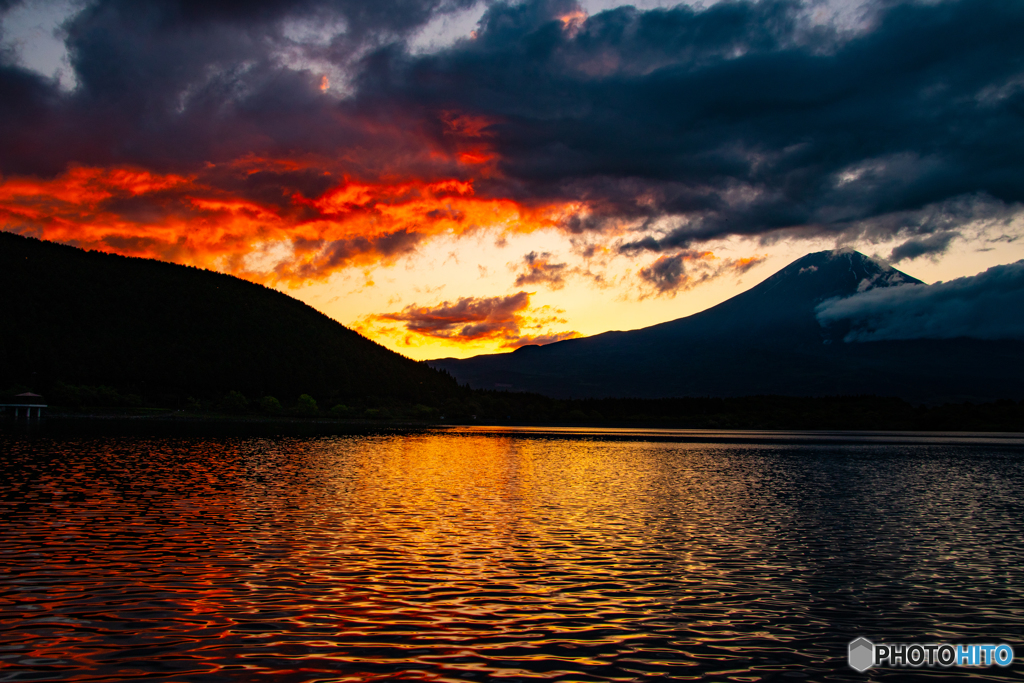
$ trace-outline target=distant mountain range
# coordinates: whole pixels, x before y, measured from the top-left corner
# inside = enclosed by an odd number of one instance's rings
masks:
[[[851,323],[840,321],[825,327],[816,316],[822,302],[871,290],[921,282],[853,250],[808,254],[747,291],[698,314],[638,330],[612,332],[540,346],[526,346],[511,353],[429,361],[430,366],[444,370],[473,388],[536,392],[559,398],[637,397],[650,398],[693,396],[724,397],[759,395],[819,396],[830,395],[881,395],[928,402],[1021,398],[1024,394],[1024,341],[961,338],[889,340],[856,343],[845,341]]]
[[[185,397],[216,400],[230,390],[244,393],[251,401],[270,394],[287,405],[306,392],[328,409],[336,402],[375,406],[393,401],[439,405],[462,392],[450,377],[378,345],[305,304],[272,289],[224,274],[151,260],[95,252],[0,232],[0,390],[22,387],[49,395],[58,384],[112,387],[158,405],[175,406]]]

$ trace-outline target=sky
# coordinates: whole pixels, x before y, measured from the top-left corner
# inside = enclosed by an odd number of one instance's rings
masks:
[[[471,356],[617,329],[635,329],[697,312],[736,295],[808,252],[852,247],[923,280],[998,302],[977,289],[1020,279],[1012,269],[957,285],[951,282],[1024,260],[1024,4],[1017,0],[670,2],[413,0],[0,0],[0,229],[87,248],[215,269],[284,291],[395,351],[416,359]],[[947,310],[938,295],[901,303],[916,311]],[[885,335],[906,334],[889,315]],[[894,302],[878,300],[863,309],[879,312]]]

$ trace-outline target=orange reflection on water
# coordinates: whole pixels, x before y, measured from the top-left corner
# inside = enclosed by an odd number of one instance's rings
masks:
[[[841,669],[849,629],[885,628],[871,616],[895,598],[923,606],[894,617],[899,628],[926,632],[936,613],[948,631],[976,628],[964,606],[984,611],[995,641],[1020,627],[1021,545],[1018,486],[1024,475],[1020,459],[1000,460],[1003,480],[969,476],[971,467],[987,467],[976,451],[959,461],[929,445],[908,463],[911,446],[898,446],[899,458],[871,459],[869,446],[819,452],[806,446],[757,443],[699,443],[659,432],[523,430],[462,428],[421,433],[292,438],[113,438],[0,440],[2,473],[0,547],[0,659],[7,674],[45,680],[111,680],[142,676],[164,680],[273,681],[526,679],[627,680],[662,677],[758,680],[796,671],[826,681]],[[970,525],[987,533],[1003,554],[946,565],[926,548],[896,538],[852,548],[843,541],[878,515],[926,529],[932,547],[954,558],[964,530],[948,512],[964,508],[973,499],[993,508],[975,506]],[[930,589],[971,579],[985,590],[954,605]],[[900,500],[900,471],[911,471],[922,495]],[[910,564],[928,581],[904,583]]]

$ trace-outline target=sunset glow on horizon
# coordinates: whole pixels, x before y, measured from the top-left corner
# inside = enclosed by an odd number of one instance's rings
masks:
[[[0,175],[0,229],[85,248],[213,269],[282,290],[399,353],[418,359],[510,351],[518,347],[654,324],[694,313],[745,290],[804,253],[840,247],[857,248],[926,281],[947,280],[1024,258],[1024,185],[1018,182],[1021,78],[1015,28],[1024,18],[1013,4],[829,2],[812,13],[800,2],[618,7],[565,0],[446,5],[412,0],[391,13],[352,14],[345,4],[274,1],[251,11],[217,2],[96,0],[62,9],[17,1],[2,11]],[[953,26],[986,28],[941,52],[928,49]]]

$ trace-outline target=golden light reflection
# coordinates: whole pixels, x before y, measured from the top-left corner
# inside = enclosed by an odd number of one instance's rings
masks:
[[[962,542],[964,530],[951,512],[987,499],[1009,510],[1020,492],[1015,471],[993,486],[991,477],[965,478],[949,461],[978,465],[979,447],[943,442],[938,465],[934,435],[892,446],[904,456],[890,462],[863,454],[885,445],[874,439],[845,451],[845,437],[818,451],[820,435],[653,430],[459,427],[412,433],[378,430],[369,433],[302,437],[99,437],[10,441],[1,500],[9,514],[0,543],[17,601],[0,602],[5,671],[19,677],[118,679],[146,674],[224,680],[386,680],[450,680],[516,677],[614,680],[685,675],[711,680],[795,671],[822,678],[842,664],[846,643],[840,633],[833,659],[807,659],[842,607],[856,626],[896,598],[928,607],[922,624],[942,613],[945,627],[969,632],[977,614],[1001,616],[1009,640],[1014,620],[991,608],[991,599],[1012,600],[1015,587],[989,565],[1006,561],[1005,552],[987,562]],[[1020,554],[1020,536],[1004,515],[974,516],[969,523],[1006,552]],[[917,532],[901,542],[846,544],[851,529],[861,532],[881,515]],[[981,583],[984,590],[950,604],[934,592],[934,581]],[[907,498],[908,486],[928,493]]]

